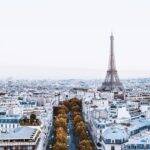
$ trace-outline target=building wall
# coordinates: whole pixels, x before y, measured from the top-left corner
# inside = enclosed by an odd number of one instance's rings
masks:
[[[35,146],[26,145],[24,146],[8,146],[0,147],[0,150],[35,150],[36,149]]]
[[[20,125],[15,123],[14,124],[10,123],[1,123],[0,126],[0,131],[6,132],[5,131],[9,132],[9,131],[14,129],[18,127]]]
[[[120,150],[121,150],[121,143],[120,145],[118,144],[105,144],[103,141],[102,143],[103,147],[102,145],[103,149],[104,150],[113,150],[113,149],[111,149],[114,145],[114,149],[114,150]]]

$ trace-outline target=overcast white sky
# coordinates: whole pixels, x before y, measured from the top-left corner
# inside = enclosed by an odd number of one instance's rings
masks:
[[[1,0],[0,3],[0,77],[6,77],[10,76],[19,77],[40,77],[63,78],[104,78],[108,66],[109,50],[109,40],[110,32],[113,31],[115,38],[115,51],[117,68],[119,72],[120,78],[133,77],[150,77],[150,1],[148,0],[23,0]]]

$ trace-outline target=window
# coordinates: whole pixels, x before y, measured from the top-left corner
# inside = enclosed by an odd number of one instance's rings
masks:
[[[115,146],[111,146],[111,150],[115,150]]]
[[[115,141],[116,144],[121,144],[123,142],[121,140],[117,139]]]
[[[112,143],[115,143],[114,139],[113,141],[112,139]]]

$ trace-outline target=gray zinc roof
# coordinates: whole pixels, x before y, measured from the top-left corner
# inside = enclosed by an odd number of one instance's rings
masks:
[[[28,139],[32,139],[37,130],[37,129],[29,127],[20,127],[18,128],[12,132],[6,133],[0,133],[0,140],[17,140]]]

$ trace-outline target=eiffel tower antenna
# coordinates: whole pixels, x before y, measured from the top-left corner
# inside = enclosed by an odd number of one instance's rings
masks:
[[[124,88],[122,84],[119,79],[118,73],[117,73],[115,61],[114,48],[114,37],[112,32],[111,31],[110,42],[110,52],[109,61],[107,73],[104,81],[102,84],[101,88],[97,89],[100,91],[124,91]]]

